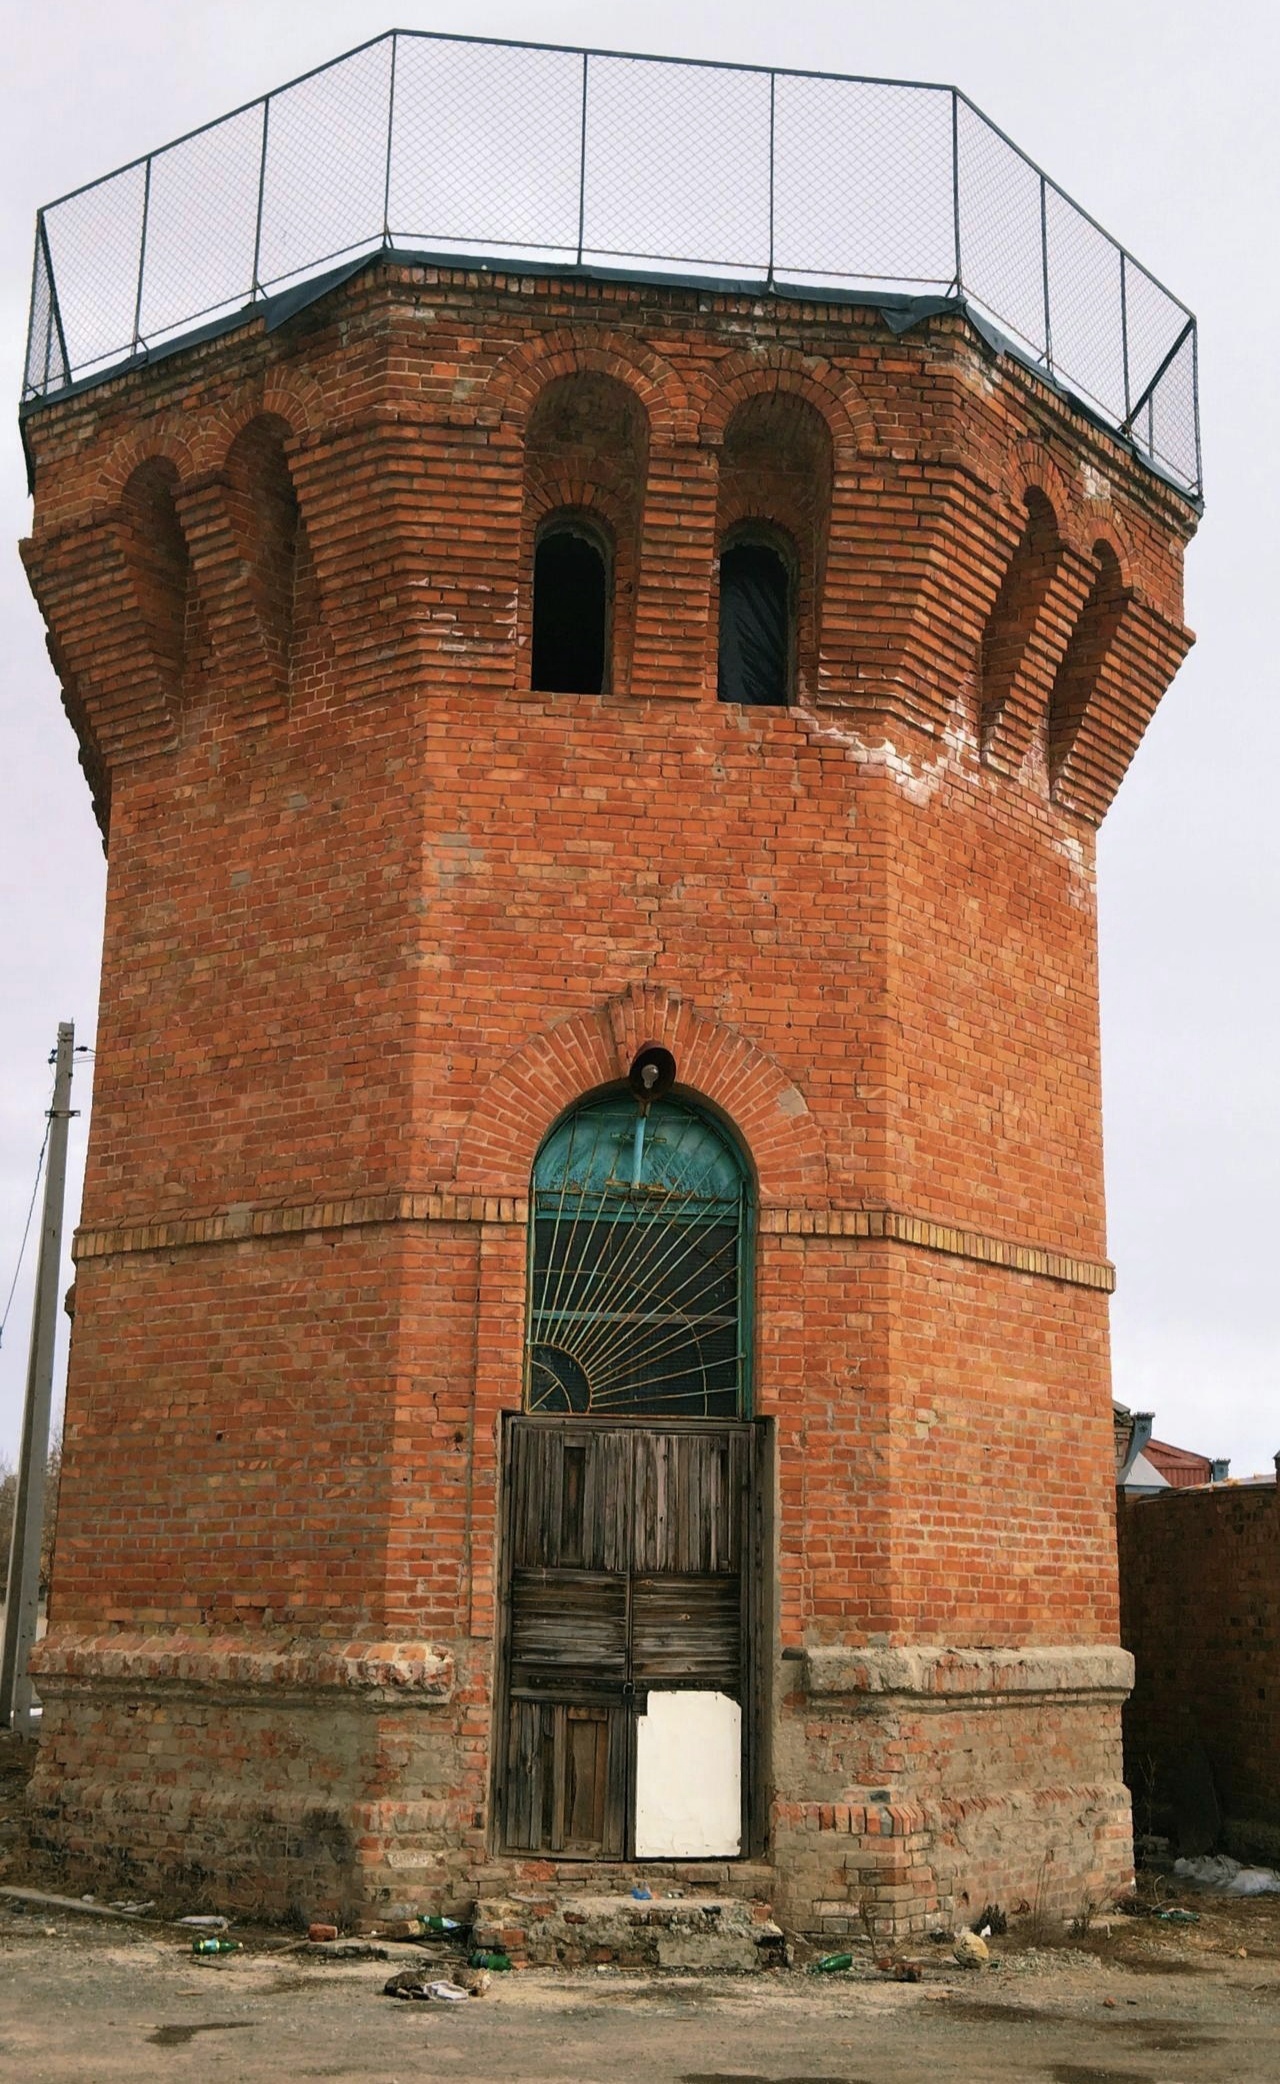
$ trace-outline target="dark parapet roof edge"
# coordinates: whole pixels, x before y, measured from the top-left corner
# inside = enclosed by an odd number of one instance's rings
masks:
[[[745,277],[718,277],[554,261],[503,258],[381,246],[270,296],[261,297],[155,346],[141,348],[106,368],[21,401],[18,415],[26,451],[25,423],[41,411],[261,319],[270,333],[367,269],[377,265],[443,268],[456,273],[555,277],[678,288],[704,294],[857,306],[881,311],[891,330],[901,335],[931,317],[946,314],[964,317],[994,354],[1010,356],[1200,514],[1204,511],[1203,494],[1181,480],[962,295],[953,293],[913,294]],[[28,489],[34,491],[32,460],[28,451]]]

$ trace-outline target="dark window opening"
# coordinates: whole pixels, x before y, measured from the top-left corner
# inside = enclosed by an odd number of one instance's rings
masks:
[[[787,566],[779,552],[766,544],[743,542],[724,550],[720,564],[720,595],[718,697],[723,701],[754,705],[785,705],[789,697],[791,645],[791,585]]]
[[[536,548],[533,591],[532,688],[536,691],[596,694],[604,691],[609,590],[605,557],[600,546],[582,531],[559,526],[543,535]]]

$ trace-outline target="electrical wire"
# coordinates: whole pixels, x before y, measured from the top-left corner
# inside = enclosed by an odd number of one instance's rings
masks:
[[[35,1178],[32,1189],[13,1277],[3,1311],[0,1315],[0,1346],[2,1346],[29,1238],[36,1202],[43,1173],[52,1122],[51,1114],[47,1113],[45,1132],[38,1157]]]

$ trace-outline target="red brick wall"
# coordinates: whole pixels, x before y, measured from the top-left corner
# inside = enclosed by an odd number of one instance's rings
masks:
[[[1136,1660],[1136,1686],[1125,1711],[1126,1776],[1134,1793],[1138,1823],[1166,1829],[1176,1825],[1174,1807],[1179,1769],[1192,1746],[1204,1746],[1230,1848],[1244,1855],[1280,1856],[1280,1490],[1266,1485],[1197,1491],[1175,1489],[1149,1499],[1125,1500],[1119,1515],[1122,1636]]]
[[[1182,651],[1180,561],[1191,512],[1104,435],[947,316],[896,337],[868,310],[381,267],[267,338],[254,326],[43,411],[28,424],[38,487],[29,562],[90,772],[110,799],[111,878],[53,1626],[65,1633],[111,1621],[476,1640],[475,1684],[456,1726],[483,1762],[500,1412],[519,1406],[527,1178],[538,1140],[570,1100],[619,1076],[640,1041],[667,1039],[685,1083],[733,1119],[758,1171],[757,1409],[777,1420],[781,1642],[1107,1643],[1116,1631],[1096,995],[1094,828]],[[529,579],[537,519],[557,503],[599,514],[616,548],[611,691],[598,697],[529,694]],[[789,534],[799,566],[799,700],[783,711],[715,702],[716,554],[723,531],[753,517]],[[140,543],[140,483],[165,524]]]

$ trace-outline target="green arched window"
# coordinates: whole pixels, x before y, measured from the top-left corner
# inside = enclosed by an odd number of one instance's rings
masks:
[[[534,1167],[526,1405],[531,1412],[624,1416],[727,1418],[745,1413],[748,1386],[750,1190],[742,1160],[724,1130],[682,1099],[652,1101],[644,1118],[630,1092],[585,1102],[559,1123],[543,1145]]]

